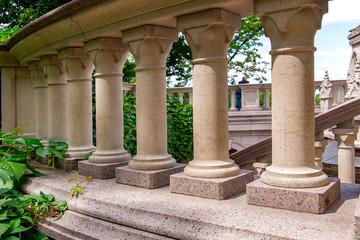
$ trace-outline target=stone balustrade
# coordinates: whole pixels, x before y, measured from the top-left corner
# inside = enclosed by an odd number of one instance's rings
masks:
[[[44,136],[69,143],[69,161],[82,157],[95,148],[90,140],[91,132],[91,74],[95,69],[97,142],[95,151],[88,161],[81,161],[78,165],[80,175],[92,175],[100,179],[116,178],[116,183],[149,188],[157,188],[170,184],[169,192],[206,198],[223,200],[247,190],[247,202],[251,204],[318,213],[323,213],[339,196],[339,181],[331,179],[315,164],[314,84],[314,35],[321,26],[322,17],[327,11],[328,0],[266,0],[160,1],[140,0],[136,2],[93,0],[75,0],[27,25],[14,35],[0,50],[3,130],[8,131],[24,120],[34,120],[26,134]],[[240,87],[242,91],[242,112],[271,108],[272,140],[272,163],[258,180],[253,181],[253,172],[242,170],[229,156],[229,95],[230,99],[230,109],[234,111],[236,90]],[[235,31],[241,27],[241,17],[257,15],[262,21],[266,36],[271,39],[272,73],[272,84],[252,84],[228,87],[227,51]],[[187,91],[189,103],[193,103],[194,159],[185,166],[177,164],[167,150],[166,93],[176,93],[182,102]],[[183,32],[192,52],[193,76],[193,88],[166,89],[166,60],[173,42],[177,40],[179,30]],[[130,51],[136,60],[136,93],[137,155],[132,158],[123,146],[123,93],[134,92],[134,85],[122,83],[123,74],[122,67]],[[342,102],[341,86],[334,103]],[[329,194],[329,198],[314,201],[323,194]],[[260,91],[264,98],[264,104],[260,108]],[[42,129],[38,133],[35,127],[44,124]],[[303,203],[305,195],[306,200],[317,204]],[[47,105],[41,102],[41,98],[47,99]],[[285,194],[279,198],[279,191]]]

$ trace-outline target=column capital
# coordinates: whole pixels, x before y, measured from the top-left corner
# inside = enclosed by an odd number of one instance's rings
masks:
[[[265,35],[271,39],[272,49],[271,54],[277,54],[281,52],[308,51],[315,51],[314,42],[314,37],[317,30],[321,28],[322,16],[328,11],[327,4],[328,0],[309,0],[297,1],[265,0],[257,0],[255,3],[255,12],[256,16],[260,17],[264,27]]]
[[[59,52],[58,58],[62,61],[64,69],[67,71],[68,78],[68,82],[70,80],[87,80],[91,79],[91,73],[94,67],[94,66],[88,53],[84,51],[84,49],[80,47],[69,47],[71,48],[67,48],[60,51]]]
[[[43,66],[45,75],[48,79],[49,83],[49,85],[54,84],[66,84],[66,74],[65,70],[61,61],[59,60],[57,55],[46,55],[40,59],[40,63],[42,67]]]
[[[126,60],[128,52],[128,45],[124,44],[121,38],[98,38],[85,43],[84,48],[89,54],[95,66],[97,74],[111,73],[118,74],[122,74],[122,68]]]
[[[164,66],[167,56],[171,49],[172,43],[177,40],[178,34],[176,29],[159,26],[149,25],[143,26],[127,30],[123,32],[123,39],[129,46],[130,50],[133,54],[136,60],[137,68],[142,67],[149,67]]]
[[[40,61],[33,61],[28,64],[28,65],[30,72],[31,70],[31,76],[33,80],[34,78],[35,84],[35,88],[41,88],[48,87],[48,82],[46,77],[44,73],[43,67],[41,66]]]
[[[241,16],[221,9],[212,9],[203,11],[178,17],[178,21],[177,25],[178,29],[184,33],[192,51],[193,59],[204,58],[222,58],[226,59],[228,46],[232,40],[235,30],[241,27]]]

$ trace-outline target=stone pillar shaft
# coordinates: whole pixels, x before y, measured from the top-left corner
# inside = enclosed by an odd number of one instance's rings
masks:
[[[238,15],[219,9],[213,9],[177,18],[178,20],[178,27],[185,35],[191,49],[193,57],[193,117],[194,139],[194,158],[184,170],[185,175],[192,177],[205,178],[222,178],[235,176],[239,174],[239,167],[233,161],[229,159],[228,144],[228,108],[227,49],[232,39],[235,29],[240,27],[241,19]]]
[[[36,115],[36,138],[43,138],[48,137],[49,128],[48,121],[48,81],[44,74],[43,68],[41,67],[40,62],[32,62],[28,64],[31,71],[31,75],[35,82],[35,105],[36,111],[35,109]]]
[[[230,91],[231,95],[231,102],[230,111],[235,111],[236,109],[235,103],[236,95],[236,91],[234,90],[232,90]]]
[[[338,142],[338,176],[342,183],[355,183],[355,161],[354,142],[357,130],[354,126],[354,119],[351,119],[337,125],[337,127],[333,129],[336,141]]]
[[[49,125],[49,129],[48,138],[57,141],[62,141],[66,142],[68,137],[67,126],[67,117],[68,113],[67,100],[67,90],[66,73],[63,67],[61,62],[56,55],[48,55],[41,58],[40,63],[43,66],[45,75],[48,79],[48,101]]]
[[[181,93],[178,93],[179,100],[182,105],[184,102],[184,93],[180,92]]]
[[[128,53],[128,49],[126,45],[122,43],[121,39],[105,38],[99,38],[86,43],[85,50],[88,51],[95,66],[96,72],[95,76],[96,80],[96,145],[96,150],[88,161],[92,163],[110,163],[127,162],[131,157],[129,153],[124,149],[123,142],[123,111],[122,68]]]
[[[59,52],[59,57],[63,62],[63,66],[67,73],[68,91],[68,143],[69,145],[67,158],[74,158],[73,159],[85,157],[90,151],[94,150],[92,142],[92,82],[92,77],[93,65],[89,56],[82,48],[68,48]]]
[[[323,167],[322,161],[323,159],[323,154],[328,143],[328,141],[324,139],[324,131],[322,131],[315,134],[315,165],[320,168],[322,169]]]
[[[129,162],[129,168],[133,170],[156,170],[172,168],[176,166],[176,161],[167,152],[167,135],[166,112],[166,59],[173,43],[177,38],[177,31],[173,29],[148,25],[128,30],[123,32],[123,39],[128,45],[136,60],[136,88],[137,96],[136,103],[137,107],[136,111],[137,133],[137,155]]]
[[[314,146],[314,53],[316,49],[313,44],[316,31],[320,28],[322,15],[326,11],[327,1],[323,1],[317,5],[298,6],[294,3],[289,3],[291,7],[280,11],[271,10],[279,0],[273,0],[274,5],[259,4],[257,11],[262,11],[261,7],[271,8],[266,11],[258,14],[263,23],[266,36],[270,37],[272,46],[271,54],[272,58],[272,157],[273,164],[261,176],[261,180],[267,184],[282,187],[300,188],[307,187],[318,187],[328,184],[328,178],[314,163],[315,154]],[[301,28],[298,26],[307,26]]]

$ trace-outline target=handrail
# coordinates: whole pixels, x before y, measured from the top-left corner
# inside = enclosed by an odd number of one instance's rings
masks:
[[[360,115],[360,97],[359,97],[343,103],[323,113],[319,114],[315,116],[315,133],[319,132],[329,128],[335,125]],[[269,137],[234,153],[228,156],[238,164],[242,164],[250,162],[257,158],[261,157],[272,152],[272,137]]]

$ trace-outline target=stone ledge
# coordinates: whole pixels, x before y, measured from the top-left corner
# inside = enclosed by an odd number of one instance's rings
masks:
[[[165,237],[132,228],[98,219],[68,210],[59,218],[47,218],[44,223],[40,223],[38,229],[43,232],[48,236],[55,239],[71,240],[86,239],[111,240],[118,239],[116,240],[129,239],[135,240],[146,239],[166,240],[171,238]]]
[[[170,175],[182,172],[186,165],[184,164],[177,164],[177,166],[173,168],[153,171],[138,171],[130,169],[126,166],[116,168],[116,181],[117,183],[152,189],[161,187],[170,184]]]
[[[245,191],[246,184],[253,181],[253,171],[247,170],[241,170],[240,174],[236,176],[227,178],[209,179],[205,179],[195,178],[187,176],[183,173],[180,173],[170,176],[170,190],[172,193],[176,193],[199,197],[212,199],[223,200],[240,193]]]
[[[329,183],[327,186],[316,188],[305,188],[299,189],[278,187],[272,186],[262,183],[260,179],[257,180],[251,183],[246,186],[247,196],[247,204],[276,208],[291,210],[300,212],[319,213],[325,213],[330,206],[340,197],[340,180],[335,178],[329,178]]]
[[[78,164],[79,160],[77,159],[66,159],[62,160],[56,157],[55,156],[54,162],[55,168],[57,168],[67,170],[69,171],[78,169]]]
[[[93,176],[94,178],[101,179],[105,179],[114,178],[115,176],[115,168],[120,167],[128,164],[128,161],[124,162],[112,163],[91,163],[87,160],[85,161],[80,161],[78,162],[78,166],[79,174],[85,176]]]
[[[236,195],[228,199],[221,201],[170,193],[169,186],[150,190],[116,183],[114,179],[102,180],[95,179],[90,182],[83,184],[85,194],[68,200],[68,206],[70,210],[95,218],[168,237],[178,239],[196,239],[200,240],[219,239],[233,240],[276,239],[305,239],[328,240],[353,239],[354,231],[354,210],[359,200],[360,185],[341,183],[341,197],[330,208],[326,214],[315,214],[303,212],[299,212],[256,206],[246,204],[246,194]],[[57,200],[63,200],[68,196],[73,183],[66,183],[71,179],[78,177],[83,178],[79,174],[42,168],[38,170],[47,175],[37,178],[33,177],[28,180],[27,184],[23,186],[23,191],[28,194],[37,194],[41,191],[47,194],[54,194]],[[75,225],[71,229],[78,229]]]

